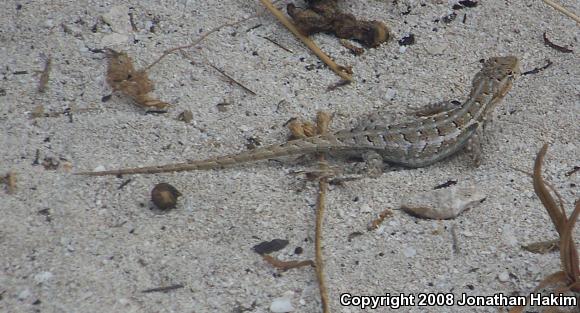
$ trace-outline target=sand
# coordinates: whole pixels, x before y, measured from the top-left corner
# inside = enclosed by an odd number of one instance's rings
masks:
[[[295,312],[321,312],[315,270],[307,268],[278,272],[251,249],[256,244],[278,238],[290,241],[287,247],[271,255],[284,260],[302,260],[314,258],[314,208],[318,185],[292,173],[317,167],[307,160],[269,161],[222,170],[118,177],[83,177],[71,175],[75,171],[172,163],[241,151],[252,143],[271,144],[287,140],[286,122],[292,118],[312,119],[319,109],[334,113],[333,130],[353,126],[360,116],[379,110],[397,122],[412,109],[441,100],[465,99],[480,60],[499,55],[518,55],[524,72],[553,63],[543,71],[520,77],[498,108],[496,118],[485,130],[482,166],[475,168],[464,153],[426,168],[389,171],[378,178],[365,178],[330,187],[324,224],[324,252],[331,310],[335,312],[360,312],[360,307],[340,305],[340,294],[365,295],[451,293],[456,301],[463,295],[526,295],[543,277],[560,269],[558,253],[532,254],[519,246],[556,237],[556,232],[532,188],[531,178],[513,168],[530,171],[536,153],[545,142],[551,144],[545,163],[545,176],[561,194],[569,213],[579,194],[580,174],[565,175],[579,163],[580,69],[578,24],[539,1],[482,0],[478,7],[455,10],[457,17],[447,24],[441,19],[455,11],[447,1],[359,1],[340,5],[344,10],[362,18],[385,21],[392,30],[394,40],[354,57],[333,36],[321,34],[312,37],[337,63],[352,66],[356,83],[328,92],[327,88],[339,79],[268,13],[212,34],[197,47],[168,57],[148,72],[156,87],[153,95],[171,104],[167,114],[147,114],[131,101],[112,92],[105,82],[106,56],[100,51],[106,46],[129,53],[139,69],[156,59],[166,49],[191,42],[214,27],[264,11],[258,1],[180,1],[103,2],[91,1],[3,1],[0,6],[0,174],[15,173],[17,181],[14,195],[0,189],[0,312],[268,312],[275,298],[288,297]],[[488,197],[483,203],[452,220],[432,221],[409,216],[398,208],[402,196],[427,191],[452,179],[460,186],[474,185]],[[183,194],[174,210],[163,212],[151,209],[149,194],[155,183],[169,182]],[[497,312],[505,307],[423,307],[403,306],[397,312]],[[376,231],[366,231],[366,225],[378,214],[389,207],[395,211]],[[52,65],[46,92],[38,93],[39,74],[50,54]],[[208,64],[214,64],[257,94],[251,94],[226,80]],[[563,53],[544,45],[543,32],[555,43],[572,48],[575,53]],[[412,32],[417,43],[402,49],[396,41]],[[569,0],[561,2],[573,12],[580,13],[580,2]],[[168,292],[141,292],[149,288],[183,285]],[[194,114],[189,124],[175,118],[186,109]],[[40,105],[50,117],[31,118],[31,112]],[[282,49],[265,38],[271,39],[292,52]],[[71,108],[73,117],[60,113]],[[453,249],[453,228],[458,249]],[[338,158],[332,165],[345,164]],[[376,312],[391,311],[386,306]]]

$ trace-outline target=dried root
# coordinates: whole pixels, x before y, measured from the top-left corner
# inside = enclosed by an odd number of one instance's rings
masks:
[[[153,107],[157,109],[165,109],[169,104],[152,97],[148,94],[155,88],[152,82],[148,77],[146,70],[135,70],[132,59],[124,52],[117,52],[109,49],[108,54],[109,59],[107,73],[107,83],[112,87],[114,91],[118,91],[134,100],[138,105],[145,107]]]
[[[294,4],[288,4],[287,9],[288,14],[292,17],[297,27],[305,34],[309,35],[320,32],[334,33],[338,38],[351,39],[356,40],[369,47],[376,47],[390,39],[389,29],[383,22],[377,21],[364,21],[358,20],[351,14],[341,12],[338,8],[336,0],[310,0],[306,9],[297,8]]]
[[[546,276],[539,284],[534,292],[538,292],[549,289],[551,290],[556,289],[556,293],[564,293],[570,291],[577,295],[580,291],[580,271],[578,253],[573,237],[573,232],[580,210],[580,200],[576,201],[574,210],[569,217],[566,214],[559,196],[554,189],[558,202],[557,202],[550,192],[550,187],[544,180],[542,176],[542,168],[543,162],[548,146],[544,145],[538,154],[535,161],[533,176],[533,183],[536,194],[547,211],[554,226],[559,235],[560,258],[562,270]],[[509,313],[519,313],[524,312],[525,308],[521,306],[510,309]],[[556,308],[550,308],[540,312],[547,312],[551,309]]]

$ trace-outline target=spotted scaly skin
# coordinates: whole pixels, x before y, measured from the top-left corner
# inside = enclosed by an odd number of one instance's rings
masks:
[[[364,124],[352,129],[338,131],[333,133],[289,141],[283,144],[273,145],[249,151],[207,159],[173,164],[92,172],[80,172],[75,174],[95,176],[135,174],[146,174],[214,169],[279,157],[326,152],[338,152],[342,151],[363,153],[374,150],[387,162],[413,168],[431,165],[460,151],[491,116],[496,106],[511,88],[515,78],[520,72],[518,59],[513,56],[491,58],[484,63],[482,68],[474,77],[469,98],[460,105],[435,112],[408,123],[388,125],[380,121],[371,120]]]

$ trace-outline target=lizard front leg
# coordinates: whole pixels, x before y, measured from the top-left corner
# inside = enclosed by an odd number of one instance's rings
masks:
[[[481,157],[482,153],[481,144],[482,132],[482,128],[478,128],[468,140],[465,149],[473,163],[477,167],[479,167],[481,163]]]

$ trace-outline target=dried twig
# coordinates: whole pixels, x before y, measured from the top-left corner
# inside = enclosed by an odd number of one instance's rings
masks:
[[[234,26],[253,18],[257,17],[259,15],[256,14],[234,22],[230,23],[223,24],[212,29],[204,34],[199,38],[193,42],[187,45],[175,47],[164,51],[164,53],[156,60],[146,67],[145,67],[144,71],[147,71],[158,63],[164,58],[170,54],[174,53],[174,52],[194,47],[210,35],[226,27]]]
[[[578,23],[580,23],[580,17],[579,17],[565,8],[551,0],[544,0],[544,2],[563,14],[571,18],[577,22]]]
[[[363,54],[365,50],[362,48],[354,45],[347,40],[345,39],[340,39],[340,41],[339,41],[342,46],[346,48],[353,54],[357,56],[361,55]]]
[[[279,10],[268,0],[260,0],[263,5],[289,30],[307,46],[315,54],[326,64],[338,75],[342,78],[349,81],[353,81],[351,74],[353,72],[346,67],[338,65],[329,57],[309,38],[303,35],[299,29]]]
[[[531,70],[525,72],[520,75],[523,75],[536,74],[550,67],[554,63],[550,60],[547,60],[547,64],[541,67],[537,67]]]
[[[329,313],[329,305],[328,294],[324,278],[324,267],[322,249],[322,230],[326,195],[328,188],[328,174],[330,170],[323,154],[317,155],[320,167],[318,178],[319,180],[319,191],[316,206],[315,249],[315,263],[317,279],[318,281],[323,313]],[[308,122],[301,122],[295,119],[287,123],[293,138],[304,138],[327,133],[329,124],[331,120],[331,115],[325,112],[318,112],[316,126]]]
[[[208,62],[209,65],[225,77],[232,83],[236,84],[249,93],[253,95],[256,95],[256,93],[239,82],[226,73],[222,70],[218,68],[212,64]]]
[[[547,32],[544,32],[543,35],[544,44],[547,46],[556,50],[563,53],[572,53],[573,51],[572,49],[562,46],[556,44],[551,41],[547,36]]]
[[[324,276],[324,269],[322,249],[322,233],[323,219],[325,207],[326,195],[328,188],[328,178],[324,176],[319,179],[319,191],[316,205],[317,213],[316,217],[315,240],[315,257],[316,269],[323,312],[324,313],[330,312],[329,306],[328,293],[325,283]],[[330,114],[323,112],[319,112],[317,115],[317,129],[319,134],[324,134],[328,132],[328,128],[331,118]],[[327,170],[328,166],[323,153],[318,156],[321,169],[323,171]]]
[[[274,40],[264,36],[260,36],[263,38],[267,40],[275,45],[288,52],[292,53],[294,52],[290,49],[286,47],[275,41]]]

